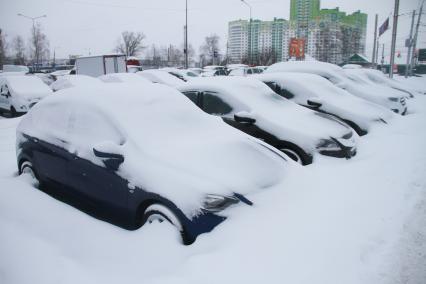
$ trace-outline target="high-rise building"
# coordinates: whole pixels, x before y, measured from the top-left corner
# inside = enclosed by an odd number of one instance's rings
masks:
[[[311,21],[319,16],[320,10],[320,0],[291,0],[290,5],[290,20],[296,23],[297,32],[297,36],[301,38],[306,38],[308,35],[308,28]]]
[[[320,0],[291,0],[290,7],[290,21],[276,18],[272,21],[252,20],[251,24],[246,20],[233,21],[229,23],[228,56],[231,62],[242,62],[258,64],[260,58],[266,55],[272,56],[272,61],[282,61],[289,60],[288,52],[290,40],[295,37],[305,39],[305,52],[318,60],[338,64],[343,62],[355,53],[365,54],[367,19],[367,15],[358,11],[348,15],[337,7],[333,9],[320,9]]]

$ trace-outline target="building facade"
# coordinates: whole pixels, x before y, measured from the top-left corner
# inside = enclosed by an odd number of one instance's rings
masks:
[[[290,21],[276,18],[272,21],[252,20],[251,24],[246,20],[233,21],[229,23],[228,40],[228,57],[232,63],[242,62],[252,64],[257,64],[272,61],[285,61],[290,59],[288,55],[290,38],[305,38],[305,52],[318,60],[338,64],[345,61],[354,54],[365,54],[367,19],[367,14],[357,11],[348,15],[338,8],[330,9],[320,9],[320,0],[290,0]],[[264,60],[266,56],[272,60]]]

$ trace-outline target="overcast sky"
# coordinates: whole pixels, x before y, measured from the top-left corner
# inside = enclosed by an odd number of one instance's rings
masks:
[[[87,55],[89,51],[97,54],[111,52],[120,33],[125,30],[140,31],[146,35],[146,45],[156,44],[165,46],[171,44],[182,46],[183,40],[183,29],[185,18],[185,0],[0,0],[0,26],[6,33],[10,41],[17,34],[29,39],[31,20],[16,16],[18,12],[32,17],[47,14],[47,18],[39,19],[50,41],[51,51],[55,48],[57,57],[67,58],[69,54],[80,54]],[[226,43],[228,21],[239,19],[245,19],[249,17],[249,9],[239,0],[188,0],[189,12],[189,41],[197,51],[205,36],[215,33],[220,36],[223,49]],[[379,13],[379,25],[393,12],[394,0],[321,0],[321,8],[333,8],[339,6],[341,10],[350,13],[360,10],[369,15],[368,22],[367,55],[371,56],[373,32],[374,28],[374,14]],[[253,6],[253,18],[264,20],[270,20],[275,17],[289,19],[289,0],[246,0]],[[420,0],[401,0],[400,7],[400,21],[398,31],[397,49],[405,53],[404,39],[408,37],[410,22],[410,12],[419,7]],[[419,47],[426,47],[426,27],[422,26],[419,41]],[[391,32],[389,29],[381,40],[387,46],[385,54],[389,52]],[[426,15],[421,22],[426,23]]]

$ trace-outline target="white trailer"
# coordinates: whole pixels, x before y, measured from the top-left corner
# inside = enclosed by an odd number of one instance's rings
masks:
[[[76,68],[76,74],[81,75],[85,75],[95,77],[111,73],[123,73],[127,72],[126,56],[121,54],[116,54],[112,55],[104,55],[96,56],[82,57],[76,58],[75,66]]]

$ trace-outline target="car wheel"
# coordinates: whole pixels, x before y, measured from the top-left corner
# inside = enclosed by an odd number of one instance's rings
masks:
[[[31,183],[33,186],[37,187],[41,184],[40,183],[35,172],[31,163],[27,161],[26,161],[22,163],[20,170],[20,175],[25,175],[29,176]]]
[[[152,224],[156,222],[160,223],[167,222],[173,225],[178,230],[182,237],[184,244],[186,241],[186,236],[185,231],[181,223],[177,217],[170,209],[163,205],[159,204],[154,204],[149,206],[148,206],[145,211],[143,216],[144,224]]]
[[[287,148],[281,148],[280,150],[293,160],[298,163],[302,165],[304,164],[302,159],[301,155],[300,155],[295,151],[291,149]]]

